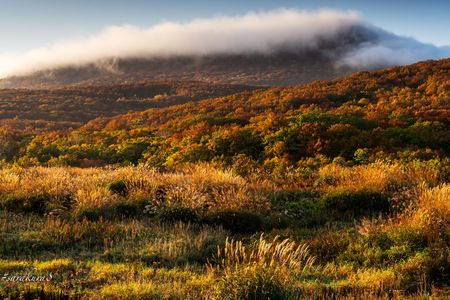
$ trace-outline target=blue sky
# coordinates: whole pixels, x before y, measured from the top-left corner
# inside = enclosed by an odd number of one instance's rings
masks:
[[[140,27],[148,27],[163,20],[176,21],[188,21],[195,18],[207,18],[219,15],[241,15],[249,11],[259,11],[277,8],[290,8],[314,10],[321,8],[328,8],[359,11],[369,21],[374,24],[397,34],[414,37],[420,41],[440,45],[450,45],[450,0],[437,1],[391,0],[366,1],[362,0],[333,1],[329,0],[279,0],[275,1],[259,0],[238,0],[216,1],[194,0],[178,1],[172,0],[158,1],[130,0],[126,1],[110,0],[0,0],[0,52],[19,53],[36,47],[45,46],[76,37],[83,37],[100,32],[105,26],[114,25],[132,24]]]

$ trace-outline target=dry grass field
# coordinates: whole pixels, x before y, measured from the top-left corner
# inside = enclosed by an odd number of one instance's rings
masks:
[[[35,298],[128,299],[298,299],[302,298],[327,299],[332,297],[365,299],[378,298],[445,298],[448,294],[449,266],[450,188],[442,171],[449,169],[448,162],[377,162],[365,165],[347,166],[335,163],[318,166],[306,174],[292,168],[283,173],[283,180],[271,180],[260,174],[242,177],[229,169],[220,169],[209,164],[201,164],[175,172],[160,172],[144,166],[95,168],[47,167],[26,168],[10,166],[0,169],[0,222],[1,226],[0,271],[4,279],[0,285],[0,295],[4,297],[31,299]],[[28,274],[51,277],[48,282],[23,282]]]

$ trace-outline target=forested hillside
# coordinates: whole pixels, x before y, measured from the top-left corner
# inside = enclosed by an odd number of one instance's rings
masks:
[[[164,107],[214,97],[218,97],[244,91],[254,90],[259,88],[244,85],[214,84],[191,81],[182,82],[154,81],[142,81],[117,85],[72,87],[41,90],[17,89],[0,89],[0,140],[2,144],[0,148],[0,157],[8,161],[20,155],[20,147],[27,144],[31,138],[42,133],[78,128],[88,121],[101,116],[112,116],[133,111],[140,111],[155,107]]]
[[[252,91],[196,102],[92,120],[80,129],[40,135],[21,147],[20,154],[14,158],[25,164],[67,163],[77,165],[86,160],[100,165],[108,163],[146,163],[152,166],[164,166],[203,161],[214,161],[229,164],[239,155],[259,165],[281,164],[294,165],[300,160],[321,155],[329,159],[354,160],[356,152],[371,161],[392,156],[411,155],[441,157],[449,154],[450,136],[449,128],[450,102],[450,59],[437,61],[429,61],[405,67],[396,67],[375,72],[364,72],[333,81],[319,81],[308,85]]]
[[[253,90],[258,88],[242,85],[220,84],[214,84],[192,81],[179,82],[159,81],[142,81],[117,85],[70,87],[40,90],[18,89],[0,89],[0,124],[4,124],[14,118],[17,124],[35,121],[40,123],[45,129],[46,123],[58,123],[61,129],[72,125],[72,127],[78,127],[88,121],[99,116],[111,116],[133,111],[139,111],[154,107],[164,107],[197,100],[228,95],[243,91]]]

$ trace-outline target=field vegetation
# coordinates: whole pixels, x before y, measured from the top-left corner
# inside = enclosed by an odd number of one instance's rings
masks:
[[[155,298],[282,299],[344,297],[401,297],[419,295],[439,295],[444,292],[449,280],[450,262],[449,253],[450,187],[443,177],[442,168],[448,168],[448,161],[378,162],[365,165],[345,166],[335,163],[314,166],[306,176],[296,170],[286,170],[284,180],[281,185],[252,173],[244,178],[232,170],[222,170],[207,163],[172,173],[161,173],[145,166],[108,168],[9,167],[1,170],[0,183],[2,239],[0,269],[2,274],[52,273],[55,279],[49,283],[29,284],[14,282],[3,284],[0,293],[4,296],[24,296],[108,298]]]

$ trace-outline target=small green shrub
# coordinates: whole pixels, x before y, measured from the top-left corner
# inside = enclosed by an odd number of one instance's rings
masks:
[[[388,197],[383,194],[378,192],[366,191],[351,192],[349,191],[344,191],[342,192],[338,192],[327,194],[321,199],[324,208],[333,214],[338,217],[349,217],[351,218],[369,215],[370,216],[375,216],[381,213],[389,213],[390,205]]]
[[[81,220],[85,219],[89,221],[97,221],[101,218],[105,218],[106,214],[104,208],[100,207],[87,207],[89,208],[84,208],[77,211],[76,212],[75,217],[76,219]]]
[[[332,162],[332,163],[337,164],[343,166],[347,165],[346,164],[346,161],[344,157],[340,156],[338,156],[334,158]]]
[[[108,184],[107,187],[110,192],[114,194],[117,194],[124,197],[127,196],[128,192],[128,188],[124,180],[118,180]]]
[[[198,222],[199,218],[198,214],[197,213],[194,209],[188,207],[176,206],[174,207],[165,207],[159,212],[158,217],[161,221],[169,223],[180,222],[180,221],[186,223],[194,223]]]
[[[314,198],[317,196],[314,192],[301,190],[295,190],[291,191],[287,190],[288,191],[281,191],[274,194],[271,199],[272,208],[280,213],[278,214],[284,218],[283,224],[288,220],[295,225],[303,227],[311,227],[323,224],[326,220],[322,203]]]
[[[1,200],[1,206],[2,209],[12,212],[23,213],[32,213],[41,214],[45,213],[46,209],[46,205],[49,200],[49,197],[45,195],[36,195],[24,196],[10,195]]]
[[[206,224],[212,226],[221,226],[225,229],[230,231],[233,233],[253,233],[261,230],[263,226],[263,222],[261,217],[255,213],[243,211],[224,210],[222,211],[217,211],[208,213],[204,216],[203,221]]]
[[[412,250],[410,251],[421,251],[427,247],[427,240],[423,232],[415,230],[412,228],[405,226],[399,226],[399,227],[389,230],[387,233],[389,237],[393,242],[396,246],[406,246]]]
[[[316,257],[318,261],[326,262],[336,260],[341,254],[345,252],[349,245],[353,242],[354,238],[354,234],[346,230],[343,230],[335,232],[326,231],[316,235],[308,243],[310,247],[311,254]]]
[[[360,148],[354,152],[354,159],[355,163],[360,164],[367,164],[369,161],[370,154],[367,148],[362,149]]]
[[[113,219],[128,218],[136,217],[142,214],[144,210],[145,203],[140,201],[121,201],[99,207],[92,207],[84,208],[76,212],[76,217],[80,220],[85,218],[91,221],[95,221],[101,219],[99,218],[113,220]]]
[[[416,292],[420,289],[430,290],[429,282],[430,284],[430,274],[432,267],[433,263],[433,259],[427,252],[421,252],[423,253],[418,253],[400,265],[398,270],[401,275],[401,285],[409,292]]]
[[[232,165],[231,168],[233,172],[234,173],[240,176],[245,177],[249,176],[256,172],[258,168],[258,163],[250,157],[244,154],[239,154],[235,156],[234,156],[232,161]]]
[[[81,220],[86,219],[89,221],[97,221],[101,219],[109,220],[114,219],[119,216],[115,214],[115,208],[117,204],[113,204],[115,205],[108,205],[100,207],[87,207],[76,211],[76,216],[75,214],[76,219]]]
[[[285,229],[292,225],[291,221],[287,216],[282,213],[277,213],[275,214],[271,214],[263,219],[263,226],[265,230],[278,229]]]
[[[129,202],[118,202],[113,205],[111,209],[112,209],[114,215],[120,217],[124,217],[128,218],[131,217],[135,217],[141,213],[142,211],[141,207],[135,203]]]

